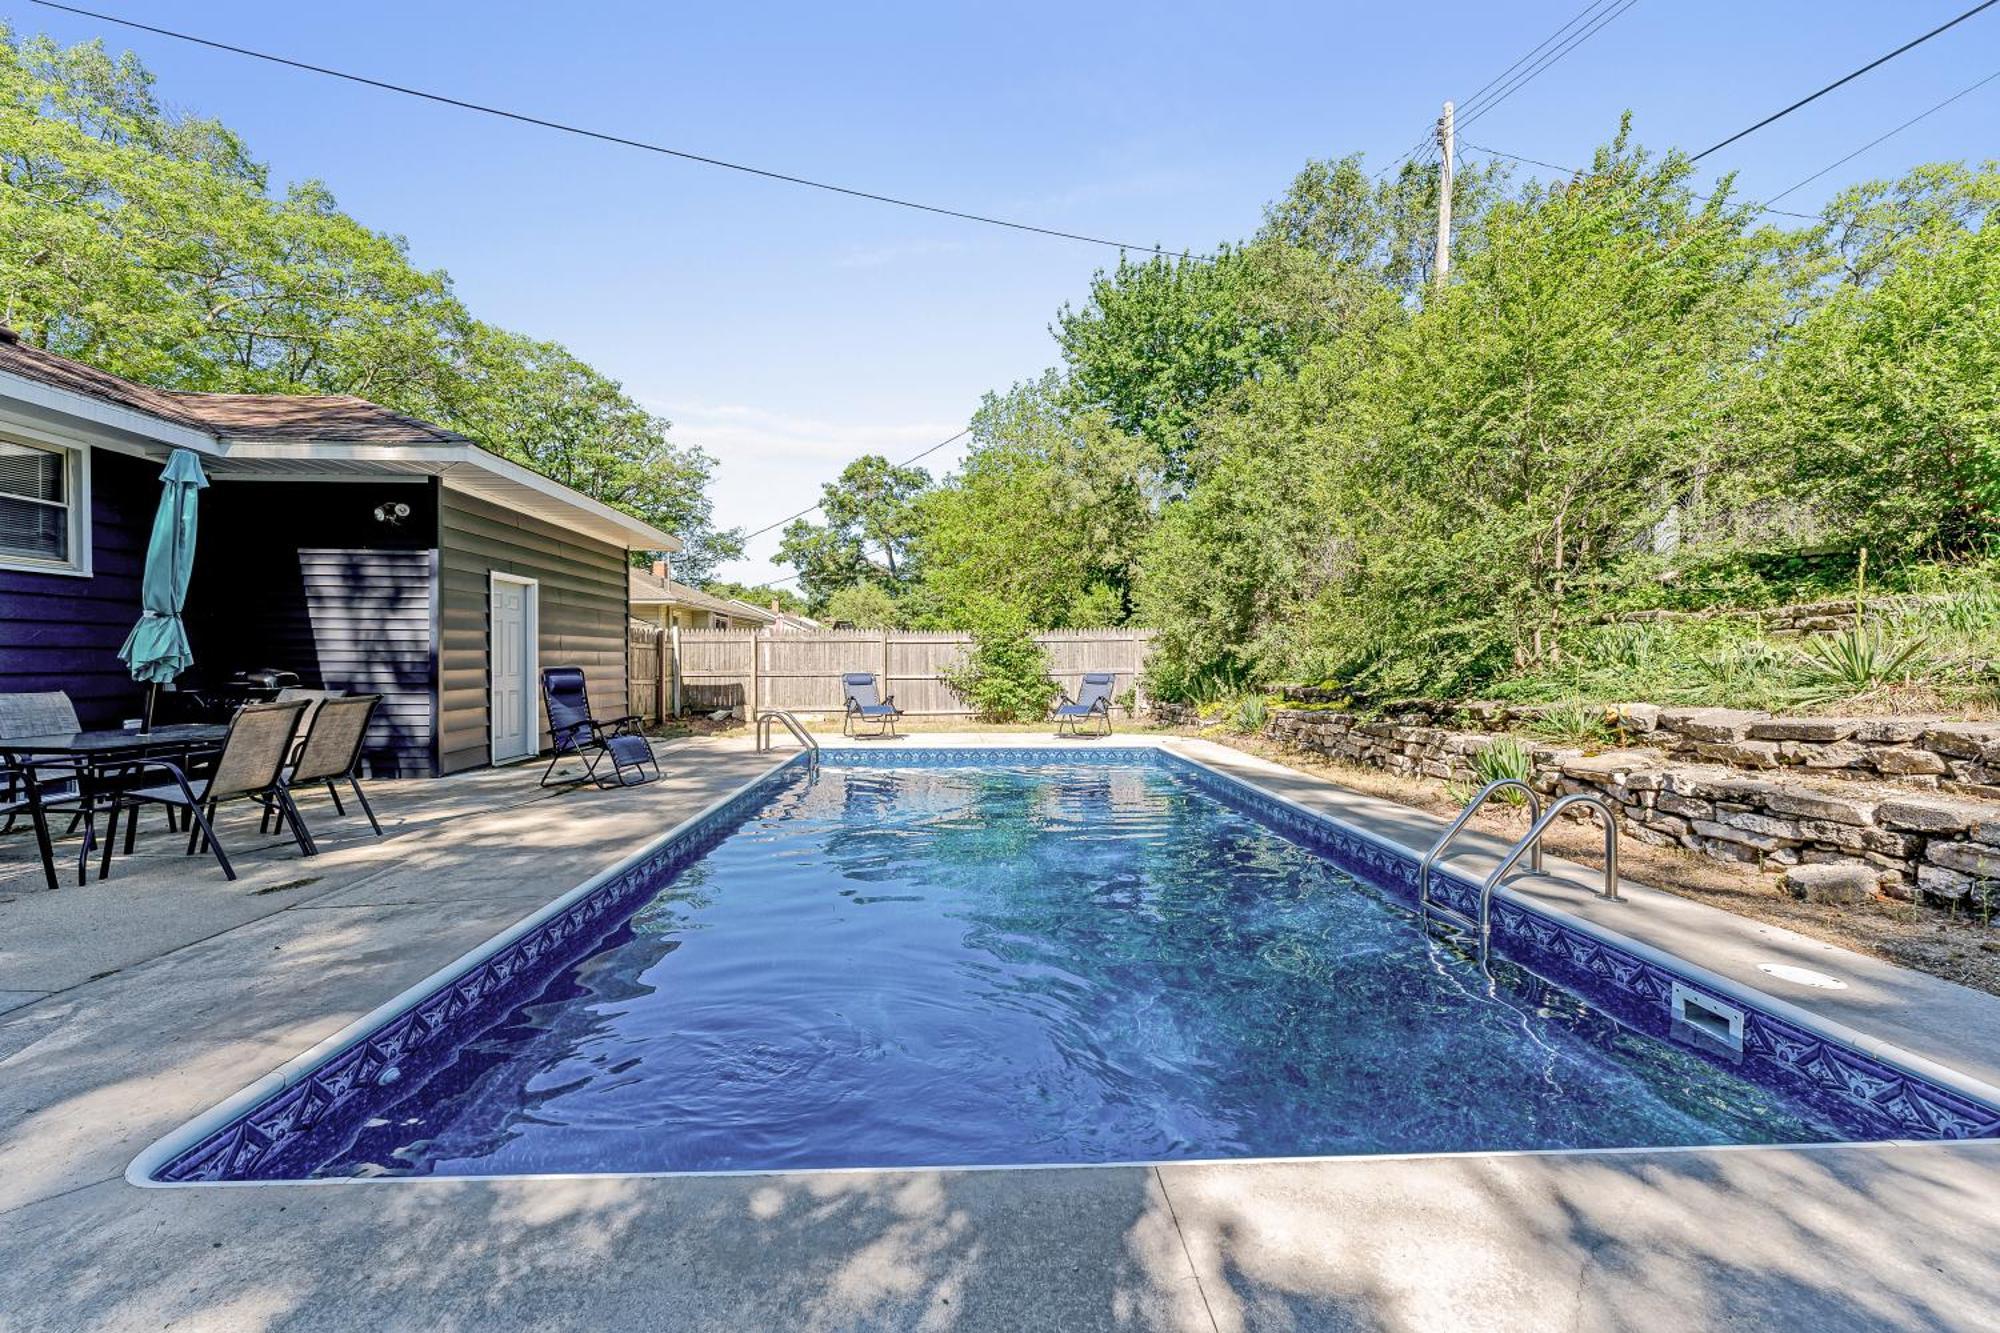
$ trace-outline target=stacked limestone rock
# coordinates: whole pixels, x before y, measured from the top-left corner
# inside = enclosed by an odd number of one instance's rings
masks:
[[[1598,754],[1524,740],[1536,787],[1546,792],[1594,792],[1615,802],[1631,837],[1777,871],[1795,867],[1837,867],[1842,873],[1804,869],[1790,878],[1799,893],[1827,900],[1873,891],[1945,904],[2000,889],[2000,803],[1981,798],[2000,795],[2000,724],[1913,722],[1900,719],[1782,718],[1736,710],[1655,708],[1641,703],[1616,710],[1627,746]],[[1493,732],[1436,725],[1436,706],[1373,720],[1322,709],[1275,708],[1267,727],[1272,738],[1309,752],[1405,775],[1472,784],[1472,756],[1492,742]],[[1456,711],[1484,729],[1520,720],[1520,711],[1495,705]],[[1944,771],[1897,771],[1898,766],[1911,754],[1929,755]]]

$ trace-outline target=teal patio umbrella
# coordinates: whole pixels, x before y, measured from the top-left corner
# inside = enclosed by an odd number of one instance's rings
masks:
[[[209,485],[196,455],[184,449],[174,449],[162,474],[163,492],[150,537],[142,580],[142,615],[119,651],[134,680],[149,685],[141,730],[150,733],[158,685],[172,681],[193,663],[192,651],[182,618],[195,554],[199,490]]]

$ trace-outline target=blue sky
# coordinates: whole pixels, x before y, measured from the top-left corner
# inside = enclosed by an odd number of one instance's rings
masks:
[[[522,4],[352,1],[336,6],[82,0],[88,8],[799,175],[1136,242],[1200,248],[1244,236],[1306,158],[1360,151],[1381,165],[1425,134],[1444,97],[1467,95],[1583,8],[1583,0],[1375,5],[1313,3],[1214,6]],[[885,208],[430,105],[3,0],[0,13],[19,29],[136,50],[156,73],[165,100],[227,120],[282,179],[318,176],[367,224],[406,235],[420,264],[448,269],[481,317],[570,345],[718,457],[718,520],[754,529],[806,506],[846,461],[867,451],[903,458],[959,429],[981,393],[1033,375],[1056,359],[1048,323],[1116,251]],[[1960,11],[1971,0],[1643,0],[1467,131],[1469,140],[1559,163],[1583,162],[1629,107],[1643,142],[1702,148]],[[1788,185],[2000,67],[1999,7],[1706,161],[1754,199]],[[1785,201],[1808,212],[1838,185],[1928,160],[2000,154],[1999,80]],[[774,532],[727,575],[773,578]]]

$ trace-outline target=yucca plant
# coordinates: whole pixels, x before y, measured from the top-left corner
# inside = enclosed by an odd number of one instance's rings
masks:
[[[1801,702],[1817,703],[1862,694],[1909,677],[1920,667],[1928,644],[1924,638],[1912,638],[1899,643],[1876,630],[1858,626],[1838,633],[1812,636],[1801,645],[1794,667],[1799,682],[1793,693]]]
[[[1580,744],[1602,743],[1612,738],[1603,707],[1586,703],[1581,698],[1571,698],[1545,706],[1538,717],[1529,724],[1529,731],[1550,739]]]
[[[1231,721],[1234,730],[1246,736],[1262,732],[1268,716],[1268,703],[1264,696],[1256,693],[1243,696],[1237,701]]]
[[[1471,766],[1480,787],[1505,778],[1526,781],[1531,777],[1533,768],[1532,759],[1526,747],[1510,735],[1494,738],[1488,745],[1471,756]],[[1508,788],[1496,794],[1496,799],[1512,806],[1524,803],[1526,795],[1516,788]]]

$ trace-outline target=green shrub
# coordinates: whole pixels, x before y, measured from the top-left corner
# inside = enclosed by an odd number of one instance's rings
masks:
[[[877,630],[902,628],[905,622],[893,597],[876,583],[862,583],[839,589],[829,597],[823,612],[825,618],[837,626],[843,624],[856,628]]]
[[[1483,749],[1474,753],[1471,758],[1471,765],[1480,787],[1504,779],[1526,781],[1532,776],[1533,764],[1527,748],[1518,740],[1510,736],[1502,736],[1494,739]],[[1526,795],[1516,788],[1508,788],[1496,794],[1495,799],[1511,805],[1525,803]]]
[[[943,681],[969,705],[981,720],[1001,722],[1034,720],[1044,717],[1059,688],[1050,677],[1047,654],[1034,638],[1025,616],[1015,609],[995,602],[978,605],[972,617],[972,646],[963,665],[940,673]]]
[[[1909,677],[1921,669],[1927,642],[1919,637],[1898,642],[1876,629],[1857,627],[1834,634],[1812,636],[1801,645],[1795,665],[1798,682],[1793,694],[1800,702],[1817,703],[1862,694]]]
[[[1612,739],[1612,731],[1606,720],[1604,708],[1573,697],[1546,706],[1541,713],[1528,727],[1531,732],[1549,739],[1587,745],[1607,742]]]
[[[1231,725],[1239,734],[1252,735],[1262,732],[1268,717],[1268,702],[1262,694],[1246,694],[1236,701],[1231,718]]]

